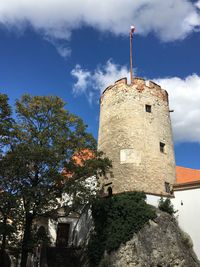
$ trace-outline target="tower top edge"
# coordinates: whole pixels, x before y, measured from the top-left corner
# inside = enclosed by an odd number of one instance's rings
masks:
[[[139,77],[135,77],[132,84],[128,84],[127,82],[127,78],[125,77],[118,80],[112,85],[108,86],[102,93],[101,97],[101,101],[102,103],[102,99],[107,91],[109,91],[113,89],[117,89],[118,88],[119,90],[125,88],[126,88],[129,90],[134,89],[132,90],[136,90],[141,93],[142,92],[146,89],[147,90],[149,89],[152,95],[154,95],[168,102],[168,94],[166,90],[161,88],[161,86],[156,83],[155,82],[150,80],[146,80],[143,78]]]
[[[134,87],[132,86],[136,87],[139,85],[140,87],[143,86],[148,87],[152,89],[154,88],[156,89],[165,90],[163,89],[162,89],[160,85],[151,80],[145,80],[145,79],[140,77],[136,77],[133,79],[133,83],[132,84],[128,84],[127,79],[128,78],[124,77],[120,79],[118,79],[118,80],[114,82],[114,84],[107,86],[103,92],[102,91],[102,95],[109,89],[110,89],[119,85],[125,85],[129,87]]]

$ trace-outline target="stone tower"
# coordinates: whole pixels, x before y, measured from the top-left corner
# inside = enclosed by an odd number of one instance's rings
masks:
[[[158,85],[151,81],[146,81],[140,78],[135,78],[132,84],[127,84],[127,79],[123,78],[115,82],[115,84],[106,88],[101,97],[100,112],[100,118],[98,144],[98,148],[104,152],[112,161],[113,168],[112,173],[108,173],[105,177],[101,177],[100,182],[101,187],[104,193],[118,193],[130,191],[143,191],[148,194],[160,195],[167,196],[172,194],[172,186],[175,181],[175,166],[173,142],[167,92]]]

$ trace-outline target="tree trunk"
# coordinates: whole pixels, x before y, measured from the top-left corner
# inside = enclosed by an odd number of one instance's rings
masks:
[[[33,218],[34,218],[33,214],[26,212],[25,221],[25,226],[23,239],[22,244],[22,249],[21,262],[20,267],[26,267],[27,260],[28,254],[30,248],[29,246],[31,239],[32,235],[31,234]]]
[[[0,255],[0,267],[4,267],[5,265],[5,255],[6,243],[7,231],[6,226],[7,228],[7,216],[4,216],[3,223],[3,230],[4,228],[2,242],[1,246]]]

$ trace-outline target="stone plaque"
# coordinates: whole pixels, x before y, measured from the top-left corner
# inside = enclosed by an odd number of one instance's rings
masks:
[[[124,149],[120,150],[120,162],[121,164],[130,163],[134,163],[138,165],[141,161],[141,157],[139,153],[133,149],[131,148],[129,149]]]

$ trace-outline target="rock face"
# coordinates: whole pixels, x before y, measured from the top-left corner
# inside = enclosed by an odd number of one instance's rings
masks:
[[[200,266],[200,263],[197,258],[192,248],[192,242],[189,236],[180,229],[175,219],[166,213],[158,211],[158,217],[154,221],[150,221],[150,223],[143,228],[139,233],[134,235],[132,239],[125,244],[121,245],[118,250],[105,255],[100,264],[99,267],[169,267],[195,267]]]

